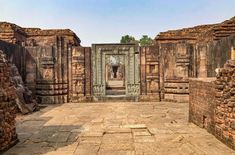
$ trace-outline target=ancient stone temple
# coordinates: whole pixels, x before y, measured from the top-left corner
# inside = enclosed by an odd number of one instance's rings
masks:
[[[197,26],[195,27],[169,31],[160,33],[154,40],[154,45],[144,47],[137,44],[120,44],[116,43],[110,44],[93,44],[92,47],[81,47],[80,40],[74,32],[68,29],[56,29],[44,30],[37,28],[23,28],[14,24],[5,22],[0,22],[0,48],[6,55],[6,59],[10,64],[14,64],[15,82],[24,93],[18,92],[18,98],[21,98],[22,103],[27,100],[32,103],[36,103],[33,97],[24,97],[27,96],[35,96],[40,104],[55,104],[71,102],[124,101],[161,101],[190,102],[190,121],[200,126],[205,128],[223,141],[230,141],[226,144],[234,148],[234,89],[233,79],[234,75],[234,62],[228,62],[222,72],[218,69],[224,66],[227,61],[235,58],[235,17],[218,24]],[[216,86],[209,82],[204,83],[197,80],[216,76],[215,70],[218,70],[217,75]],[[6,80],[9,70],[8,68],[0,68],[0,75],[2,80]],[[15,132],[13,124],[11,129],[13,137],[5,139],[7,144],[11,143],[11,138],[15,139]],[[4,111],[11,110],[6,108],[11,103],[8,99],[9,103],[0,105]],[[8,115],[0,109],[0,115],[7,115],[4,117],[14,117]],[[5,83],[1,81],[1,90],[6,89]],[[23,89],[23,85],[30,89]],[[4,140],[0,136],[0,142]],[[12,97],[7,94],[6,98]],[[194,82],[192,78],[198,79]],[[28,106],[34,108],[30,103]],[[216,104],[212,103],[214,100]]]
[[[198,26],[179,30],[174,30],[160,33],[156,38],[153,46],[144,47],[140,47],[136,44],[93,44],[92,47],[81,47],[80,40],[75,33],[68,29],[62,30],[42,30],[38,28],[23,28],[11,23],[0,23],[0,49],[4,51],[7,55],[8,60],[16,65],[26,85],[37,97],[41,103],[64,103],[68,102],[109,100],[114,99],[119,99],[138,101],[158,101],[165,100],[183,102],[189,101],[189,78],[215,77],[215,68],[223,66],[226,61],[230,59],[231,51],[235,47],[234,38],[235,17],[220,24]]]

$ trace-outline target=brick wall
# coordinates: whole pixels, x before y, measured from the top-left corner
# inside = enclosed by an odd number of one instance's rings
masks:
[[[0,152],[6,149],[12,145],[16,142],[17,142],[17,136],[15,126],[15,120],[17,109],[16,110],[15,97],[15,92],[12,84],[9,79],[10,79],[10,66],[6,61],[5,56],[1,50],[0,52]]]
[[[216,87],[216,98],[215,117],[215,134],[217,138],[221,140],[229,146],[235,149],[235,63],[234,59],[233,61],[229,60],[224,66],[224,68],[220,69],[219,70],[217,74]]]
[[[216,79],[211,78],[195,79],[190,79],[189,86],[190,93],[189,102],[189,121],[194,123],[199,126],[206,129],[209,132],[216,136],[220,140],[227,145],[233,149],[235,149],[235,61],[229,60],[224,66],[224,68],[218,69]]]
[[[215,99],[215,86],[213,81],[215,81],[215,78],[202,78],[200,79],[190,79],[189,84],[189,94],[190,92],[189,101],[190,101],[189,108],[189,121],[194,123],[199,126],[206,129],[208,132],[213,133],[214,131],[214,119]]]

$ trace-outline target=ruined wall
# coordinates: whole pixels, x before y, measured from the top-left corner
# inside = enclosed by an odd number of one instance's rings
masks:
[[[71,45],[66,42],[64,37],[57,37],[54,41],[55,44],[52,46],[27,46],[26,49],[27,53],[25,59],[26,59],[25,72],[26,77],[25,82],[30,89],[34,91],[37,96],[41,101],[41,103],[58,103],[75,102],[87,100],[90,100],[91,96],[91,48],[87,48],[76,46]]]
[[[15,102],[15,92],[13,86],[13,85],[10,80],[10,65],[6,60],[5,55],[0,50],[0,152],[8,148],[17,142],[17,137],[15,125],[15,119],[17,111]]]
[[[54,39],[55,44],[52,46],[38,46],[26,47],[27,53],[25,58],[26,62],[25,69],[26,74],[25,82],[28,87],[36,94],[40,101],[40,103],[67,103],[68,85],[68,46],[64,42],[63,37],[58,37]]]
[[[2,40],[6,42],[14,44],[23,45],[26,39],[26,34],[22,29],[22,28],[14,24],[9,23],[5,22],[0,22],[0,40]]]
[[[205,128],[209,132],[216,136],[220,140],[235,150],[235,118],[234,120],[235,106],[234,89],[235,61],[229,60],[224,66],[224,68],[217,70],[217,75],[216,79],[211,79],[206,78],[200,79],[191,79],[189,84],[190,86],[190,92],[189,121],[194,123],[201,127]]]
[[[218,68],[223,67],[223,66],[226,62],[226,61],[230,59],[231,55],[232,48],[234,48],[235,46],[235,37],[233,34],[232,36],[224,38],[216,42],[211,42],[208,46],[207,63],[207,76],[210,77],[215,77],[215,69]]]
[[[235,38],[232,34],[232,36],[221,38],[221,40],[199,43],[195,42],[196,43],[188,43],[192,41],[178,41],[177,43],[170,40],[167,44],[165,39],[164,42],[160,41],[156,43],[159,47],[159,51],[160,65],[159,69],[160,73],[160,81],[161,99],[169,100],[174,101],[188,101],[188,78],[192,77],[196,78],[200,78],[215,77],[215,69],[224,65],[226,61],[230,59],[231,53],[235,46]]]
[[[195,73],[195,65],[194,58],[192,53],[194,52],[191,44],[184,42],[180,42],[176,43],[159,43],[154,46],[150,47],[141,47],[140,50],[141,54],[140,58],[141,70],[141,94],[142,100],[147,100],[145,99],[153,100],[153,99],[173,101],[180,102],[188,102],[189,92],[188,87],[188,81],[189,77],[193,77]],[[154,96],[156,98],[150,98]]]
[[[80,40],[76,35],[74,32],[69,29],[49,29],[43,30],[39,28],[23,28],[15,24],[10,23],[6,22],[0,22],[0,40],[13,44],[17,44],[21,46],[41,46],[48,45],[52,46],[54,43],[54,38],[58,36],[60,36],[64,37],[65,42],[76,46],[80,46]]]
[[[198,72],[200,56],[195,49],[197,40],[200,34],[210,29],[215,25],[203,25],[199,26],[177,30],[172,30],[165,32],[161,32],[155,39],[155,43],[159,48],[160,68],[159,66],[160,74],[160,79],[161,99],[164,100],[183,102],[188,102],[189,98],[189,77],[198,77]],[[203,73],[206,72],[202,70]]]
[[[69,101],[74,102],[79,101],[90,98],[91,94],[91,63],[90,59],[91,55],[91,48],[85,48],[71,44],[63,37],[57,37],[53,36],[53,42],[50,37],[47,39],[54,43],[53,45],[49,45],[48,42],[43,45],[38,46],[37,44],[29,46],[21,46],[14,44],[8,43],[4,41],[0,41],[0,50],[3,50],[7,55],[7,59],[16,65],[25,84],[38,98],[40,103],[64,103]],[[83,69],[80,67],[85,67]]]
[[[216,96],[215,87],[215,83],[214,85],[215,78],[195,78],[189,80],[189,95],[190,93],[189,100],[189,122],[193,122],[194,123],[202,128],[205,128],[208,132],[213,133],[214,133],[214,128],[215,124],[214,119],[214,112],[216,104],[215,101],[215,94]]]
[[[155,39],[155,45],[159,46],[160,68],[159,66],[160,74],[160,81],[161,99],[177,101],[188,101],[188,78],[191,77],[198,78],[215,77],[215,69],[224,65],[227,60],[229,60],[232,50],[234,50],[235,42],[234,32],[235,24],[235,17],[223,22],[218,24],[197,26],[196,27],[180,29],[181,30],[172,30],[165,32],[161,32]]]
[[[235,17],[218,24],[216,24],[211,28],[204,32],[200,34],[197,40],[197,42],[195,50],[199,57],[198,62],[199,67],[198,68],[198,77],[215,77],[215,69],[219,67],[222,67],[230,57],[231,53],[231,48],[235,46],[235,30],[234,32],[235,24]]]
[[[72,31],[68,29],[53,29],[43,30],[39,28],[23,28],[23,31],[27,34],[26,43],[27,46],[53,46],[55,42],[55,38],[58,36],[60,36],[64,38],[64,42],[75,46],[80,46],[80,40],[73,31]]]
[[[235,78],[235,62],[234,60],[230,60],[225,64],[223,68],[218,71],[216,83],[216,94],[215,121],[215,136],[234,149],[235,149],[235,96],[234,98],[235,92],[235,88],[234,90],[235,82],[234,84]]]
[[[59,103],[70,102],[75,102],[90,99],[93,94],[91,78],[92,80],[91,57],[91,48],[85,48],[80,46],[80,40],[73,31],[66,29],[61,29],[43,30],[39,28],[23,28],[11,23],[0,22],[0,41],[0,48],[6,52],[9,60],[16,65],[26,85],[40,98],[41,102]],[[197,26],[190,28],[186,28],[178,30],[172,30],[165,32],[161,32],[155,39],[155,45],[150,47],[138,47],[137,51],[140,51],[140,57],[136,52],[133,56],[134,60],[137,60],[141,66],[140,68],[134,66],[135,74],[140,71],[140,75],[141,79],[137,83],[141,85],[140,90],[140,100],[165,100],[183,102],[188,102],[189,96],[189,77],[214,77],[216,68],[221,66],[230,58],[231,49],[233,50],[235,45],[234,32],[235,25],[235,18],[223,22],[218,24]],[[139,92],[136,83],[134,90]],[[128,89],[132,87],[132,85],[128,85]],[[98,71],[100,68],[96,68]]]
[[[37,28],[23,28],[14,24],[5,22],[0,22],[0,49],[4,51],[7,55],[7,59],[16,65],[25,84],[38,98],[41,103],[65,103],[70,99],[69,94],[73,92],[68,90],[73,86],[68,84],[71,80],[72,72],[72,67],[68,68],[72,65],[72,47],[80,47],[80,40],[75,33],[68,29],[56,29],[44,30]],[[87,79],[86,79],[87,82],[82,83],[89,83]],[[86,73],[81,73],[82,76]]]
[[[223,38],[220,40],[214,41],[210,41],[208,44],[207,42],[203,43],[198,43],[195,45],[194,46],[194,52],[196,56],[197,67],[196,68],[196,74],[198,74],[194,77],[204,78],[209,77],[215,77],[215,69],[223,66],[226,62],[226,61],[230,59],[232,49],[235,47],[235,36],[233,35],[230,36],[225,38]]]
[[[19,45],[8,43],[4,41],[1,41],[0,39],[0,50],[4,51],[4,52],[6,55],[7,60],[16,65],[19,71],[23,78],[25,75],[25,71],[24,73],[25,67],[25,61],[24,59],[26,52],[25,48]]]
[[[215,24],[213,25],[202,25],[189,28],[185,28],[177,30],[171,30],[164,32],[160,32],[160,34],[156,36],[155,41],[157,43],[178,43],[183,41],[187,41],[187,42],[192,44],[196,42],[197,42],[198,37],[203,33],[206,32],[215,26]]]

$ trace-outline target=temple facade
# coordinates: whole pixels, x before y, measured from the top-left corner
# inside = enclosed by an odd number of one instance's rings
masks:
[[[204,25],[188,28],[163,32],[156,36],[153,45],[144,47],[137,44],[94,44],[90,47],[83,47],[80,40],[75,33],[68,29],[60,29],[44,30],[37,28],[23,28],[14,24],[0,21],[0,115],[3,119],[0,119],[0,129],[7,132],[0,132],[0,152],[17,142],[17,137],[15,127],[15,113],[20,109],[22,113],[28,113],[35,110],[37,103],[46,104],[58,104],[72,102],[77,103],[81,102],[130,101],[160,101],[189,102],[189,121],[194,123],[203,128],[204,128],[230,147],[235,149],[235,121],[234,117],[235,107],[234,89],[235,65],[235,17],[218,24],[208,25]]]
[[[211,25],[204,25],[178,30],[163,32],[156,36],[153,46],[141,47],[137,44],[93,44],[92,47],[81,47],[80,40],[75,33],[68,29],[62,30],[42,30],[38,28],[23,28],[14,24],[4,22],[0,23],[0,49],[6,53],[8,60],[16,65],[25,84],[37,97],[40,103],[58,103],[75,102],[117,100],[146,101],[160,101],[165,100],[169,101],[188,102],[189,98],[189,78],[198,78],[215,77],[215,69],[224,65],[226,61],[230,59],[231,53],[234,50],[235,44],[234,30],[235,26],[235,17],[222,23]]]

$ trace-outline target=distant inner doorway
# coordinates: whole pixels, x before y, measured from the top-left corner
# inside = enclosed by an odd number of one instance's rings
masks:
[[[118,68],[120,66],[112,66],[113,77],[114,79],[117,78],[117,74]]]
[[[106,65],[106,95],[124,95],[126,94],[125,81],[125,68],[124,64],[121,63],[119,59],[118,61],[117,58],[113,56],[111,56],[110,59]]]

